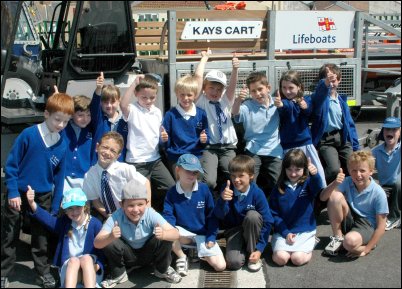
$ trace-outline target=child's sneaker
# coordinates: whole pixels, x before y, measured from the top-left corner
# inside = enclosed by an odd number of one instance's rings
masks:
[[[169,266],[166,272],[162,274],[156,268],[154,271],[155,276],[159,278],[163,278],[167,281],[171,283],[179,283],[182,279],[182,278],[173,268]]]
[[[181,275],[182,276],[187,276],[188,274],[188,263],[187,256],[183,256],[185,257],[179,258],[176,261],[176,269],[177,273]]]
[[[331,242],[326,246],[324,251],[326,255],[334,256],[338,255],[339,250],[342,248],[342,244],[344,239],[342,235],[342,237],[336,236],[330,236]]]
[[[115,278],[111,279],[106,279],[100,283],[103,288],[112,288],[116,286],[118,284],[123,283],[129,280],[128,279],[127,273],[125,270],[124,273],[121,275]]]
[[[262,265],[262,260],[260,259],[255,263],[248,262],[248,269],[252,272],[257,272],[261,269]]]
[[[55,288],[56,286],[56,282],[54,278],[50,273],[47,273],[43,275],[39,275],[37,279],[38,283],[44,287],[45,288]]]
[[[400,226],[400,219],[399,219],[395,221],[393,221],[387,220],[386,222],[386,226],[385,230],[388,231],[394,229],[392,228],[396,228]]]

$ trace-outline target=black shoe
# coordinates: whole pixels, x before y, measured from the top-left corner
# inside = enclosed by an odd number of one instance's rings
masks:
[[[38,276],[38,283],[44,287],[45,288],[55,288],[56,284],[56,282],[52,275],[49,273],[47,273],[42,276]]]
[[[9,286],[9,284],[8,277],[1,277],[1,288],[8,288]]]

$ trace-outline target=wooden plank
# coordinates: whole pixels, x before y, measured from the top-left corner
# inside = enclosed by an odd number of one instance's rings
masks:
[[[179,19],[181,18],[186,19],[200,19],[204,18],[210,20],[227,20],[231,19],[235,20],[250,19],[265,19],[267,11],[263,10],[235,10],[229,11],[209,10],[204,11],[176,11],[176,18]]]
[[[147,28],[145,29],[152,28],[158,28],[162,29],[164,25],[165,22],[153,21],[150,21],[146,22],[136,22],[135,21],[134,26],[137,30],[137,28]]]

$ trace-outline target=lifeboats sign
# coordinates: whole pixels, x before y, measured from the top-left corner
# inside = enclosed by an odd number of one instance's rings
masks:
[[[181,40],[211,40],[234,39],[256,39],[260,38],[262,29],[263,23],[262,21],[188,21],[186,23],[181,36]]]
[[[276,11],[275,44],[275,49],[315,49],[349,48],[353,48],[353,26],[355,13],[351,11]]]

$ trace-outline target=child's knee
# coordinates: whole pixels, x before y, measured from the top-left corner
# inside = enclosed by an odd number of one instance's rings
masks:
[[[337,191],[333,191],[329,199],[328,198],[328,202],[327,206],[340,205],[342,205],[345,200],[343,194]]]
[[[301,252],[299,253],[293,253],[291,256],[291,260],[294,265],[299,266],[303,265],[310,261],[311,257],[311,253],[309,254],[303,253],[305,252]]]
[[[346,234],[344,238],[343,245],[346,250],[349,251],[357,247],[362,245],[363,241],[361,235],[357,232],[351,232],[347,234]]]
[[[286,265],[290,257],[289,253],[281,251],[277,251],[279,252],[274,252],[273,257],[272,255],[273,260],[277,265],[282,266]]]

